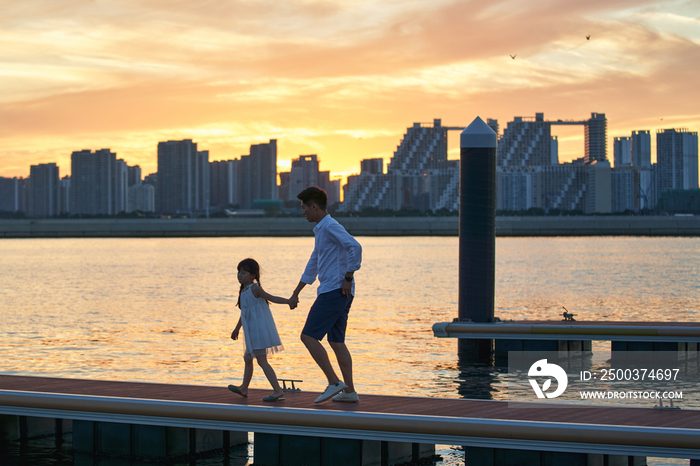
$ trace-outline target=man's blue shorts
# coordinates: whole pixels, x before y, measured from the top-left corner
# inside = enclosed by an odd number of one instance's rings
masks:
[[[353,300],[353,296],[346,297],[339,288],[332,291],[320,294],[310,309],[302,334],[312,337],[320,341],[327,335],[327,340],[330,342],[344,343],[349,310]]]

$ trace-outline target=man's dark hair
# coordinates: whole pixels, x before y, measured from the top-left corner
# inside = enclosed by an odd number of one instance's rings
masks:
[[[327,195],[325,191],[317,186],[313,186],[305,189],[298,194],[296,197],[307,205],[309,205],[312,203],[316,203],[322,210],[326,210],[327,199]]]

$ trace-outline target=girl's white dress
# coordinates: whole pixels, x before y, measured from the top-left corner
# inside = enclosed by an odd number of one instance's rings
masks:
[[[255,297],[252,292],[251,288],[252,284],[246,287],[241,293],[240,298],[241,321],[244,333],[245,345],[245,349],[244,358],[254,359],[257,356],[271,354],[284,350],[275,323],[267,301],[261,297]]]

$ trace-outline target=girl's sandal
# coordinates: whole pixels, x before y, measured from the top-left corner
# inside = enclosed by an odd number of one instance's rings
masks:
[[[247,394],[243,394],[239,389],[239,388],[233,385],[229,385],[228,388],[231,392],[235,393],[243,397],[247,397]]]
[[[263,401],[268,402],[272,402],[283,401],[285,400],[284,395],[278,396],[280,397],[276,397],[273,395],[269,395],[265,397],[264,396]]]

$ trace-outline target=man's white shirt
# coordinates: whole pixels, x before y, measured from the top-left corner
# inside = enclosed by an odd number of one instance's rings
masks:
[[[347,272],[354,272],[360,269],[362,256],[362,249],[360,244],[334,219],[330,215],[326,215],[314,228],[315,242],[314,249],[300,280],[310,286],[318,276],[319,284],[316,294],[321,294],[341,288]],[[352,287],[353,297],[355,290],[355,285],[353,280]]]

